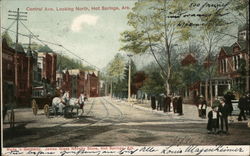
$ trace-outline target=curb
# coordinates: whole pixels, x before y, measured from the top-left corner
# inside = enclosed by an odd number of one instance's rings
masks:
[[[140,110],[147,111],[151,112],[155,114],[166,115],[164,116],[171,115],[176,115],[172,112],[166,112],[166,113],[162,111],[152,110],[152,109],[141,106],[139,106],[135,104],[130,103],[123,100],[118,100],[110,98],[110,99],[112,102],[116,102],[117,105],[117,102],[120,102],[126,105]]]

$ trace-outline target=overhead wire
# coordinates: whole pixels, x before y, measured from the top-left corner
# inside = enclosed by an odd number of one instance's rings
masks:
[[[85,62],[91,66],[98,70],[100,70],[100,68],[99,68],[86,60],[82,58],[73,52],[62,45],[57,43],[55,43],[48,41],[42,40],[35,35],[34,34],[21,20],[20,23],[24,26],[26,30],[28,30],[31,35],[33,35],[30,37],[34,38],[40,42],[44,45],[48,45],[46,43],[54,45],[62,48],[68,52],[69,53],[73,55],[79,59],[80,60]],[[9,31],[13,33],[16,33],[16,31],[10,30],[6,28],[2,27],[1,28]],[[27,37],[28,37],[30,36],[25,34],[19,33],[17,34]]]
[[[6,28],[6,31],[8,31],[16,21],[14,20],[10,25],[10,26]]]
[[[38,40],[41,42],[47,42],[47,43],[55,45],[61,47],[66,50],[66,51],[70,53],[79,59],[85,62],[91,66],[92,66],[97,69],[100,70],[99,68],[86,60],[82,58],[73,52],[62,45],[60,44],[47,41],[42,40],[38,38],[38,37],[34,35],[32,31],[21,21],[20,21],[23,26]]]

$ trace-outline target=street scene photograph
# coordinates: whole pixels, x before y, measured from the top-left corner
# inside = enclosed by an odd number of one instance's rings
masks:
[[[60,147],[61,155],[116,155],[111,150],[119,150],[119,155],[137,155],[141,152],[157,152],[161,155],[182,154],[188,152],[199,155],[204,151],[223,152],[246,153],[244,146],[249,150],[250,138],[249,37],[249,0],[95,0],[50,0],[42,1],[20,0],[1,0],[1,73],[1,127],[2,148],[6,149],[4,155],[25,155],[23,150],[17,149],[27,147],[27,151],[42,147],[52,151]],[[42,153],[29,151],[27,155],[52,155],[55,153]],[[197,146],[214,146],[214,149],[198,149]],[[74,147],[78,150],[75,154],[67,151],[70,147]],[[186,146],[185,150],[178,148],[173,149],[172,146]],[[81,150],[76,147],[89,147]],[[158,151],[157,146],[164,149]],[[99,148],[106,151],[99,152]]]

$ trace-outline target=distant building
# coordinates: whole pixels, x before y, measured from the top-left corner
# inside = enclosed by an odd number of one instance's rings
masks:
[[[56,53],[53,52],[49,47],[45,45],[45,46],[40,48],[37,53],[38,53],[37,63],[38,69],[42,70],[41,71],[41,75],[37,75],[42,77],[38,78],[39,79],[41,78],[45,92],[44,94],[46,94],[49,92],[51,93],[49,94],[54,94],[56,85],[56,69],[57,57]]]
[[[99,96],[100,87],[99,78],[98,72],[89,72],[87,78],[87,82],[85,83],[87,87],[86,90],[85,90],[90,97],[95,97]]]
[[[49,83],[54,86],[56,81],[56,54],[54,53],[38,52],[38,65],[42,72],[41,77],[41,78],[46,80]]]
[[[56,85],[57,83],[57,88],[58,90],[62,89],[70,92],[70,96],[73,97],[79,97],[79,96],[82,92],[88,96],[89,97],[96,97],[100,95],[99,90],[100,92],[100,85],[99,81],[98,72],[94,71],[85,71],[78,69],[68,69],[61,71],[57,71],[56,78],[57,80]]]

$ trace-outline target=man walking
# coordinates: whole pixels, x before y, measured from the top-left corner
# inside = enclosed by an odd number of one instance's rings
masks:
[[[206,115],[207,103],[204,97],[202,97],[201,100],[201,116],[202,118],[206,118]]]
[[[153,96],[151,96],[151,107],[154,111],[156,108],[156,98],[153,94]]]
[[[173,112],[176,113],[177,113],[177,103],[178,97],[176,96],[174,96],[173,101]]]
[[[82,116],[84,112],[84,105],[85,97],[83,92],[81,92],[81,93],[78,100],[79,100],[80,109],[82,110],[81,115]]]
[[[179,113],[179,115],[183,115],[183,108],[182,103],[183,105],[183,100],[181,96],[179,96],[177,100],[177,113]]]
[[[169,96],[166,96],[166,111],[169,112],[170,112],[171,99],[171,95],[167,95]]]
[[[245,95],[243,95],[239,100],[238,108],[240,109],[240,113],[238,117],[238,121],[242,121],[242,117],[245,119],[243,120],[247,120],[245,115],[245,111],[247,108],[247,99]]]
[[[221,116],[220,117],[221,125],[221,129],[222,133],[229,134],[228,131],[228,119],[229,111],[229,107],[230,106],[226,105],[225,100],[224,98],[221,98],[219,99],[220,103],[219,108],[219,112]],[[224,129],[224,125],[226,129],[225,131]]]

